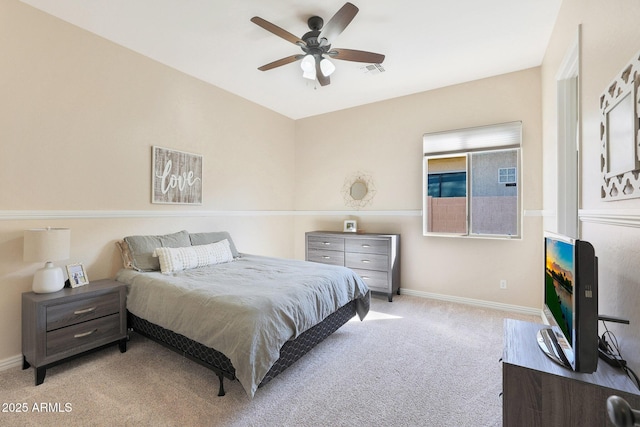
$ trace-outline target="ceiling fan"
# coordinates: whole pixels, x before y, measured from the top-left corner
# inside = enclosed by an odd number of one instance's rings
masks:
[[[318,16],[311,16],[307,22],[310,30],[300,38],[277,26],[259,17],[252,17],[251,21],[266,30],[300,47],[303,53],[289,56],[264,65],[257,69],[265,71],[300,60],[304,78],[318,81],[322,87],[330,84],[330,76],[335,70],[335,66],[327,57],[340,60],[380,64],[384,61],[385,55],[357,50],[332,48],[331,44],[334,40],[351,22],[359,10],[356,6],[348,2],[324,25],[324,19]]]

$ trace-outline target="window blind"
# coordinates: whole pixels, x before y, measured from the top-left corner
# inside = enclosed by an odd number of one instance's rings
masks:
[[[424,134],[423,139],[423,156],[441,155],[497,149],[519,148],[521,146],[522,122],[520,121],[506,123],[461,129],[457,130],[428,133]]]

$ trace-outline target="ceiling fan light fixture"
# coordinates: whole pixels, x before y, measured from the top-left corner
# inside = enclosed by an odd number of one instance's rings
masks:
[[[359,10],[353,3],[346,2],[325,25],[323,18],[316,16],[310,17],[307,22],[310,30],[300,38],[274,24],[257,16],[252,17],[250,21],[279,37],[295,45],[302,50],[304,54],[292,55],[258,67],[258,71],[265,71],[301,60],[300,64],[303,71],[303,77],[318,82],[322,87],[330,84],[330,75],[334,73],[336,67],[329,59],[366,63],[381,64],[384,59],[384,55],[370,52],[350,49],[332,49],[332,44],[335,40],[353,20]]]
[[[315,70],[311,70],[313,71],[304,71],[303,74],[303,78],[309,79],[310,80],[314,80],[316,79],[316,75]]]
[[[302,60],[300,65],[303,72],[303,77],[312,80],[316,80],[315,59],[313,55],[307,54]]]
[[[332,62],[325,58],[323,58],[320,62],[320,67],[322,74],[326,77],[328,77],[334,72],[336,68],[334,64]]]

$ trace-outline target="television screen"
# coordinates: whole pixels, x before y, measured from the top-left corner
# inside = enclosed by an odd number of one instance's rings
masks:
[[[551,359],[564,366],[579,372],[594,372],[597,366],[598,352],[598,332],[597,328],[598,314],[597,292],[598,278],[597,258],[591,244],[585,241],[551,233],[545,233],[544,247],[545,251],[544,261],[545,265],[544,284],[544,313],[550,327],[540,330],[537,337],[539,346]]]
[[[575,270],[574,247],[571,243],[561,240],[547,237],[545,240],[545,266],[545,302],[554,319],[570,346],[573,342],[573,297]]]

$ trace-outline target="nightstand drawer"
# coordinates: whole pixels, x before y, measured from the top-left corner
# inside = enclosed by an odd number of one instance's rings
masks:
[[[337,251],[323,250],[313,250],[309,249],[307,256],[309,261],[322,263],[327,264],[343,266],[345,260],[345,256],[344,252]]]
[[[345,245],[344,238],[335,237],[329,236],[308,236],[308,249],[328,250],[337,251],[344,251]]]
[[[361,269],[372,270],[387,271],[389,268],[389,257],[386,255],[362,253],[345,253],[345,266],[354,269]]]
[[[49,355],[68,352],[74,352],[79,347],[88,346],[92,348],[100,341],[108,342],[116,340],[120,337],[120,321],[119,314],[113,314],[108,316],[52,331],[46,333],[46,354]]]
[[[389,254],[389,240],[371,239],[346,238],[345,245],[345,251],[348,252],[368,253],[381,254]]]
[[[368,287],[375,291],[387,292],[389,286],[388,273],[384,271],[364,270],[360,269],[351,269],[361,277]]]
[[[120,296],[118,292],[111,292],[109,293],[89,298],[85,298],[66,303],[48,306],[46,310],[46,330],[50,331],[82,322],[93,319],[120,312]]]

